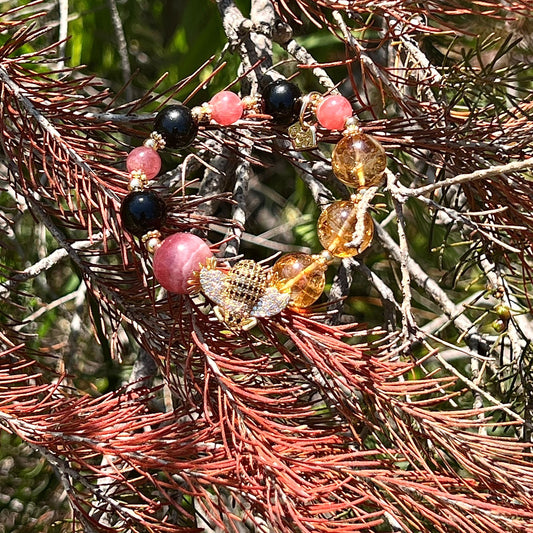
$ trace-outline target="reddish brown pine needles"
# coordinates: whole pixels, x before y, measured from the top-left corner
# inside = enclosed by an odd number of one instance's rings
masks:
[[[449,3],[433,19],[434,10],[409,2],[298,2],[275,2],[279,14],[291,13],[301,22],[301,10],[345,42],[347,57],[334,63],[359,68],[360,84],[350,72],[354,101],[367,121],[362,127],[380,139],[392,155],[386,185],[396,231],[387,232],[390,216],[375,230],[384,255],[399,268],[385,276],[382,258],[375,258],[374,271],[358,260],[345,260],[332,281],[330,304],[307,312],[288,309],[237,335],[215,318],[209,303],[188,296],[162,295],[152,275],[148,256],[124,230],[117,210],[127,190],[127,174],[117,167],[127,152],[119,143],[122,134],[143,135],[142,123],[151,118],[128,116],[156,99],[152,93],[114,110],[108,92],[98,92],[95,79],[46,69],[40,62],[54,62],[55,44],[27,56],[20,49],[45,33],[15,10],[6,14],[0,30],[7,36],[0,51],[2,145],[8,160],[2,188],[9,192],[0,237],[7,249],[17,225],[16,215],[27,209],[55,240],[59,250],[19,272],[4,264],[0,375],[0,425],[20,437],[54,466],[72,505],[75,530],[114,532],[251,531],[348,533],[353,531],[528,532],[533,528],[533,466],[527,427],[531,414],[518,400],[508,405],[496,383],[485,387],[484,372],[520,381],[516,395],[523,399],[530,385],[523,321],[502,309],[497,312],[508,328],[508,340],[495,340],[476,327],[479,321],[467,303],[454,302],[429,267],[429,274],[410,256],[404,217],[434,211],[464,226],[452,230],[465,238],[465,227],[475,233],[464,263],[472,256],[498,301],[526,309],[530,267],[526,260],[532,244],[531,187],[520,173],[530,168],[526,104],[500,117],[491,103],[464,113],[450,101],[452,88],[467,102],[473,81],[466,74],[470,65],[465,56],[455,71],[426,64],[414,36],[446,32],[458,15],[471,15],[483,7],[486,16],[504,20],[506,16],[495,2]],[[243,236],[245,194],[252,166],[273,152],[296,167],[320,207],[341,186],[328,183],[327,157],[321,152],[314,162],[289,148],[283,131],[273,130],[267,122],[250,121],[221,134],[208,127],[179,168],[179,180],[166,176],[162,190],[173,212],[166,231],[206,232],[213,224]],[[130,382],[104,394],[82,385],[70,366],[64,344],[33,349],[33,339],[21,332],[28,323],[26,282],[49,269],[66,254],[77,267],[91,301],[91,315],[96,333],[118,357],[129,335],[134,337],[158,369],[134,371]],[[389,329],[335,323],[339,301],[351,297],[347,280],[356,269],[371,283]],[[374,40],[355,40],[346,23],[367,13],[361,36],[383,22],[377,48],[403,41],[395,62],[379,63],[367,49]],[[217,216],[215,201],[226,199],[226,191],[213,185],[217,173],[233,181],[233,221]],[[330,88],[325,71],[290,40],[285,49]],[[509,358],[498,367],[494,353],[497,347],[519,351],[522,359]],[[392,119],[371,105],[371,92],[398,112]],[[240,13],[219,2],[226,28]],[[525,1],[511,4],[515,17],[533,14]],[[248,56],[248,77],[269,66]],[[203,188],[193,195],[192,171],[203,171]],[[449,362],[459,355],[469,363],[455,366]],[[516,290],[513,277],[519,278],[526,295]],[[431,302],[416,309],[416,296]],[[410,213],[408,198],[421,204]],[[231,234],[216,247],[231,246]],[[189,78],[168,93],[192,84]],[[443,314],[427,319],[438,305]],[[454,333],[438,336],[448,326]]]

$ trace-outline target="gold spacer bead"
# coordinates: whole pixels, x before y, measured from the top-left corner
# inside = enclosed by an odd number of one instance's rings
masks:
[[[127,188],[131,191],[136,191],[143,190],[146,184],[147,180],[146,175],[140,170],[135,170],[130,173],[130,180]]]
[[[333,261],[334,257],[329,250],[324,249],[324,250],[321,251],[319,255],[322,260],[326,263]]]
[[[241,99],[244,111],[252,111],[257,112],[259,111],[258,106],[259,108],[260,97],[256,95],[247,95],[249,96],[245,96]]]
[[[157,132],[153,131],[150,135],[143,143],[144,146],[150,147],[157,151],[164,148],[166,143],[165,142],[162,136]]]
[[[144,146],[147,147],[151,148],[155,150],[157,144],[155,140],[151,138],[147,138],[143,143]]]
[[[345,128],[342,133],[345,136],[356,134],[361,132],[359,124],[359,120],[354,116],[353,116],[346,119],[345,124]]]
[[[211,120],[212,108],[209,103],[204,102],[202,105],[193,107],[191,110],[192,115],[195,121],[199,123],[204,122],[208,122]]]
[[[324,99],[324,96],[318,92],[314,91],[309,94],[309,108],[315,117],[316,117],[316,112],[319,105]]]
[[[161,234],[158,230],[155,230],[148,232],[144,235],[143,235],[141,239],[149,253],[153,254],[161,244]]]

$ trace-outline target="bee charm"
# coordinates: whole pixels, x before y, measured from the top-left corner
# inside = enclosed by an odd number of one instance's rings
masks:
[[[227,272],[217,268],[216,263],[212,260],[202,267],[198,275],[198,280],[204,295],[217,304],[213,309],[218,319],[234,329],[249,330],[257,324],[257,318],[274,316],[282,311],[289,303],[290,294],[285,294],[278,291],[271,276],[263,267],[251,260],[242,260],[238,262]]]

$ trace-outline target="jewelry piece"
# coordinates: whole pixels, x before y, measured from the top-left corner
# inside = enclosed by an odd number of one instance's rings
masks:
[[[204,295],[217,304],[213,310],[218,319],[233,329],[249,330],[257,324],[257,318],[274,316],[287,307],[290,299],[290,294],[282,294],[275,285],[276,277],[252,260],[242,260],[236,263],[229,271],[225,272],[217,267],[215,259],[210,259],[205,266],[201,267],[198,276],[200,285]]]
[[[156,115],[153,131],[143,145],[132,150],[127,157],[126,166],[130,174],[129,191],[120,207],[123,228],[141,239],[148,251],[153,254],[154,277],[168,292],[179,294],[201,292],[212,302],[214,315],[232,330],[249,330],[257,324],[257,319],[273,317],[288,307],[302,309],[312,305],[323,292],[327,267],[336,257],[343,258],[361,254],[371,243],[375,225],[369,212],[359,209],[359,195],[354,193],[349,200],[335,201],[323,211],[317,223],[318,238],[324,249],[320,254],[291,253],[283,255],[269,270],[251,260],[241,260],[231,268],[219,267],[208,244],[198,236],[187,233],[176,233],[161,240],[160,230],[164,227],[167,213],[166,205],[158,193],[146,187],[160,172],[161,160],[157,151],[163,148],[184,148],[193,142],[201,124],[212,122],[228,127],[250,111],[270,115],[272,124],[288,127],[288,135],[296,150],[316,149],[318,128],[342,131],[342,137],[332,152],[332,167],[337,179],[357,191],[381,183],[387,162],[385,151],[376,139],[360,130],[349,101],[341,95],[322,96],[316,91],[302,97],[297,85],[284,80],[279,80],[266,85],[261,96],[240,98],[234,93],[225,90],[217,94],[207,103],[192,108],[179,104],[167,106]]]

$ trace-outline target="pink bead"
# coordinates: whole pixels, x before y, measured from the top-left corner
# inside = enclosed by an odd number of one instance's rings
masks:
[[[239,96],[232,92],[228,91],[221,91],[212,98],[209,103],[212,109],[211,114],[211,118],[219,124],[224,126],[232,124],[241,118],[243,111],[243,105]]]
[[[323,127],[329,130],[344,130],[346,120],[352,116],[353,112],[350,102],[344,97],[340,95],[331,95],[324,98],[317,107],[316,115],[319,122]]]
[[[204,240],[197,236],[189,233],[176,233],[166,238],[157,249],[154,255],[153,262],[153,267],[154,275],[158,282],[167,290],[173,293],[184,294],[188,293],[189,286],[188,281],[192,278],[193,272],[199,270],[201,264],[205,264],[206,260],[213,255],[209,247]]]
[[[158,175],[161,168],[161,159],[158,153],[153,148],[144,146],[139,146],[131,151],[128,155],[126,161],[126,165],[128,172],[137,171],[141,171],[145,174],[147,179],[151,179]]]

